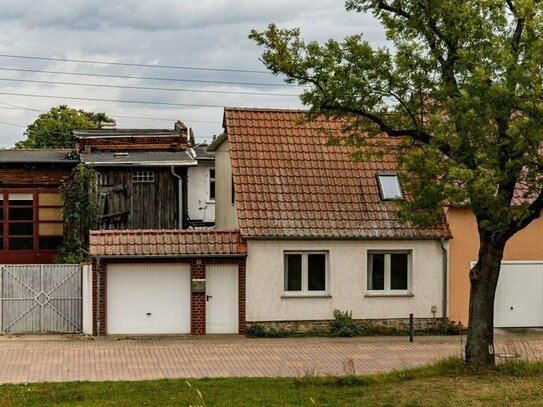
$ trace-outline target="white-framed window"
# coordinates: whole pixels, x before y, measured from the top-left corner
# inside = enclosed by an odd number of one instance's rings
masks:
[[[153,183],[155,180],[155,175],[153,171],[133,171],[132,176],[132,181],[135,183]]]
[[[369,292],[384,294],[411,294],[411,251],[368,251],[368,278],[367,287]]]
[[[209,169],[209,199],[212,201],[216,200],[215,199],[215,170],[216,169],[213,168]]]
[[[399,180],[398,175],[389,173],[381,173],[377,175],[378,184],[382,200],[403,199],[403,195],[400,184]]]
[[[328,252],[324,251],[288,251],[284,253],[284,291],[289,295],[325,295],[328,291],[329,269]]]

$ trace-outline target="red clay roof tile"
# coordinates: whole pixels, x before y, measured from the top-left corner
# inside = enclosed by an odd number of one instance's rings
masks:
[[[120,256],[139,256],[143,255],[152,256],[186,256],[225,255],[245,255],[247,251],[246,244],[237,231],[190,231],[168,230],[101,230],[90,232],[90,254],[97,257]]]
[[[236,207],[241,234],[245,237],[265,237],[396,238],[433,238],[450,235],[444,222],[433,227],[423,228],[407,223],[402,223],[395,215],[394,203],[381,201],[376,176],[379,171],[397,172],[396,158],[390,154],[380,158],[374,157],[371,161],[353,162],[350,158],[352,146],[326,146],[329,135],[342,136],[341,121],[321,120],[301,124],[297,122],[305,112],[297,110],[235,108],[226,108],[224,117],[225,129],[230,147],[232,169],[237,202]]]

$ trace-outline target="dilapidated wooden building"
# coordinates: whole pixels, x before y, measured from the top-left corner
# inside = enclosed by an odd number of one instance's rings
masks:
[[[186,229],[188,217],[187,204],[187,168],[198,164],[187,144],[187,127],[178,120],[174,130],[136,129],[73,130],[73,134],[76,140],[76,150],[82,163],[93,166],[98,173],[98,187],[100,212],[99,229]]]

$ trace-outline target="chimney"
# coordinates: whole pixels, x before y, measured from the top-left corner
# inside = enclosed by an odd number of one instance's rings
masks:
[[[102,122],[100,123],[100,127],[101,129],[110,130],[115,130],[116,128],[116,122],[114,121],[112,122]]]

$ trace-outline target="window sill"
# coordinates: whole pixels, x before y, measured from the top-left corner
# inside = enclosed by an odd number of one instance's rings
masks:
[[[206,200],[205,203],[208,204],[215,204],[216,201],[214,200]]]
[[[333,297],[329,294],[327,293],[325,294],[284,294],[280,297],[283,298],[289,299],[292,298],[329,298]]]
[[[414,293],[393,293],[389,292],[379,293],[375,293],[371,292],[373,293],[367,293],[363,296],[368,297],[414,297]]]

